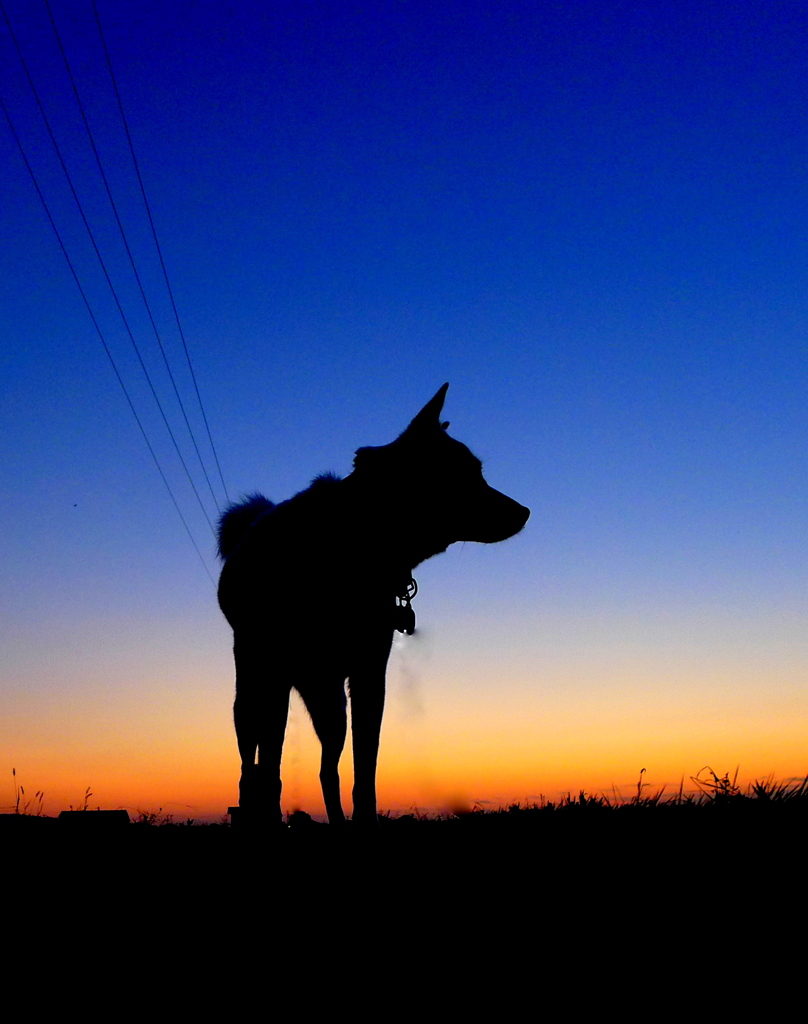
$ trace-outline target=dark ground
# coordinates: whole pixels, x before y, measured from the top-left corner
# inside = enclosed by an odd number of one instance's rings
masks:
[[[805,803],[728,800],[694,804],[607,807],[590,802],[553,809],[516,809],[437,821],[403,818],[381,821],[376,829],[334,829],[302,819],[261,836],[223,826],[127,825],[119,828],[67,827],[56,819],[3,820],[0,826],[0,868],[6,883],[5,930],[12,940],[11,966],[24,961],[49,977],[52,963],[71,963],[66,999],[97,1005],[100,978],[116,1011],[131,1002],[135,1016],[172,1014],[281,1012],[306,1018],[349,1005],[372,1017],[421,1014],[511,1021],[529,1015],[565,1020],[612,1015],[662,1019],[730,1013],[727,998],[745,1003],[749,986],[772,974],[773,991],[783,992],[784,954],[801,945],[805,916],[804,869],[808,819]],[[39,984],[25,992],[29,1001],[39,993]]]
[[[659,893],[685,882],[709,892],[733,881],[749,886],[774,880],[800,868],[808,846],[808,800],[769,801],[738,796],[726,799],[615,806],[584,798],[559,807],[513,808],[440,819],[412,817],[382,818],[376,828],[345,827],[340,830],[298,814],[286,826],[259,832],[222,825],[151,824],[99,825],[96,811],[76,812],[72,820],[8,814],[0,818],[0,857],[8,879],[23,865],[28,875],[35,865],[49,875],[62,874],[70,867],[91,886],[101,877],[117,885],[126,877],[166,879],[173,875],[182,886],[268,888],[280,879],[275,898],[290,906],[308,893],[335,894],[346,885],[398,896],[428,892],[518,903],[521,888],[550,902],[579,899],[581,890],[605,888],[627,899],[651,886]]]

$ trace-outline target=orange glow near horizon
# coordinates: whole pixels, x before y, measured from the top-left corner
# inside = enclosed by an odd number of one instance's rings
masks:
[[[796,688],[773,695],[771,688],[735,685],[727,690],[726,702],[697,703],[698,686],[682,684],[672,697],[670,689],[642,702],[637,682],[585,695],[537,686],[527,693],[520,686],[520,700],[503,700],[501,687],[470,691],[429,684],[427,710],[415,708],[396,682],[394,663],[379,759],[379,810],[444,812],[453,809],[558,799],[569,791],[631,796],[643,767],[649,790],[677,791],[683,776],[686,792],[695,789],[689,778],[708,764],[720,775],[740,767],[739,784],[772,775],[781,780],[804,776],[807,767],[808,717],[794,706],[802,699]],[[178,700],[157,719],[137,718],[115,729],[100,714],[75,720],[41,717],[19,730],[8,752],[6,810],[13,810],[13,767],[29,801],[37,789],[45,790],[44,813],[83,806],[85,790],[90,787],[89,807],[125,807],[132,812],[161,809],[176,819],[217,820],[237,801],[238,757],[228,710],[219,699],[198,705],[191,716]],[[301,701],[293,697],[282,766],[284,812],[303,809],[317,816],[324,814],[318,779],[319,746]],[[350,814],[352,770],[350,736],[341,765],[344,807]]]
[[[808,705],[800,625],[792,613],[791,639],[768,623],[759,624],[757,635],[741,621],[728,641],[681,650],[658,641],[640,649],[617,620],[591,636],[590,649],[561,640],[551,649],[549,627],[521,627],[500,665],[485,652],[497,649],[497,637],[483,633],[484,624],[445,625],[433,645],[430,634],[395,643],[388,674],[388,694],[379,761],[378,792],[380,810],[438,812],[459,807],[507,805],[579,792],[632,795],[642,768],[649,789],[671,792],[708,764],[720,775],[739,769],[740,784],[773,775],[781,780],[803,777],[808,769]],[[227,632],[216,620],[194,664],[179,668],[169,640],[158,636],[149,651],[118,654],[114,685],[108,677],[111,656],[90,675],[79,660],[72,671],[48,663],[9,689],[3,729],[4,784],[0,785],[0,806],[14,810],[13,767],[28,799],[43,789],[45,814],[82,805],[89,785],[90,805],[162,812],[183,819],[217,820],[237,801],[239,766],[232,716],[232,665]],[[293,695],[282,766],[284,809],[324,814],[319,784],[319,746],[301,700]],[[341,768],[344,807],[351,813],[352,762],[349,737]],[[677,625],[677,636],[693,636],[688,622]],[[765,648],[758,639],[771,633],[779,644]],[[57,680],[37,689],[39,676]]]

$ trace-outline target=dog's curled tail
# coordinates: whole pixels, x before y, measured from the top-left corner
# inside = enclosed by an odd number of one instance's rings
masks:
[[[260,518],[274,507],[274,503],[259,493],[246,496],[242,501],[230,505],[220,517],[218,525],[218,552],[221,559],[226,559],[238,546],[249,528]]]

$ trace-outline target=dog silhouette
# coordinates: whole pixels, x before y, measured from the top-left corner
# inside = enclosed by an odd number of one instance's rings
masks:
[[[228,508],[219,522],[219,553],[224,562],[219,583],[219,605],[233,629],[236,671],[235,726],[241,762],[239,793],[240,820],[246,823],[282,821],[280,765],[292,686],[301,694],[322,747],[320,781],[330,824],[344,823],[338,769],[347,731],[346,682],[351,704],[354,765],[353,822],[376,822],[376,769],[385,695],[386,669],[395,629],[412,633],[415,619],[409,602],[414,590],[413,568],[458,541],[499,542],[519,533],[529,517],[529,510],[484,482],[481,463],[464,444],[450,437],[440,417],[448,387],[445,383],[392,444],[358,449],[352,472],[344,479],[328,474],[316,478],[308,489],[277,505],[258,493]]]

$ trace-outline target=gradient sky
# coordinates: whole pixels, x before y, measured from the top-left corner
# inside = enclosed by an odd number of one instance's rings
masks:
[[[281,501],[325,469],[347,474],[357,446],[390,442],[445,380],[450,431],[485,461],[487,480],[533,510],[525,532],[500,546],[459,545],[418,569],[418,634],[395,642],[378,780],[381,807],[438,807],[633,787],[642,767],[651,786],[675,787],[702,768],[787,779],[808,771],[806,376],[808,192],[806,9],[801,3],[441,2],[322,3],[98,0],[115,70],[230,497],[257,489]],[[0,121],[4,197],[0,206],[2,560],[0,805],[13,802],[12,766],[28,793],[44,788],[49,813],[80,803],[89,784],[93,805],[162,808],[179,816],[219,815],[238,797],[230,635],[207,577],[158,476],[78,293],[7,125]],[[181,472],[100,274],[5,25],[0,22],[0,90],[149,434],[213,576],[217,571],[212,534]],[[193,456],[117,234],[44,4],[7,0],[8,13],[189,465]],[[204,436],[131,165],[89,0],[51,2],[124,221],[198,437]],[[320,812],[314,733],[299,702],[294,702],[284,760],[284,805]],[[346,749],[342,778],[349,793],[352,766]]]

